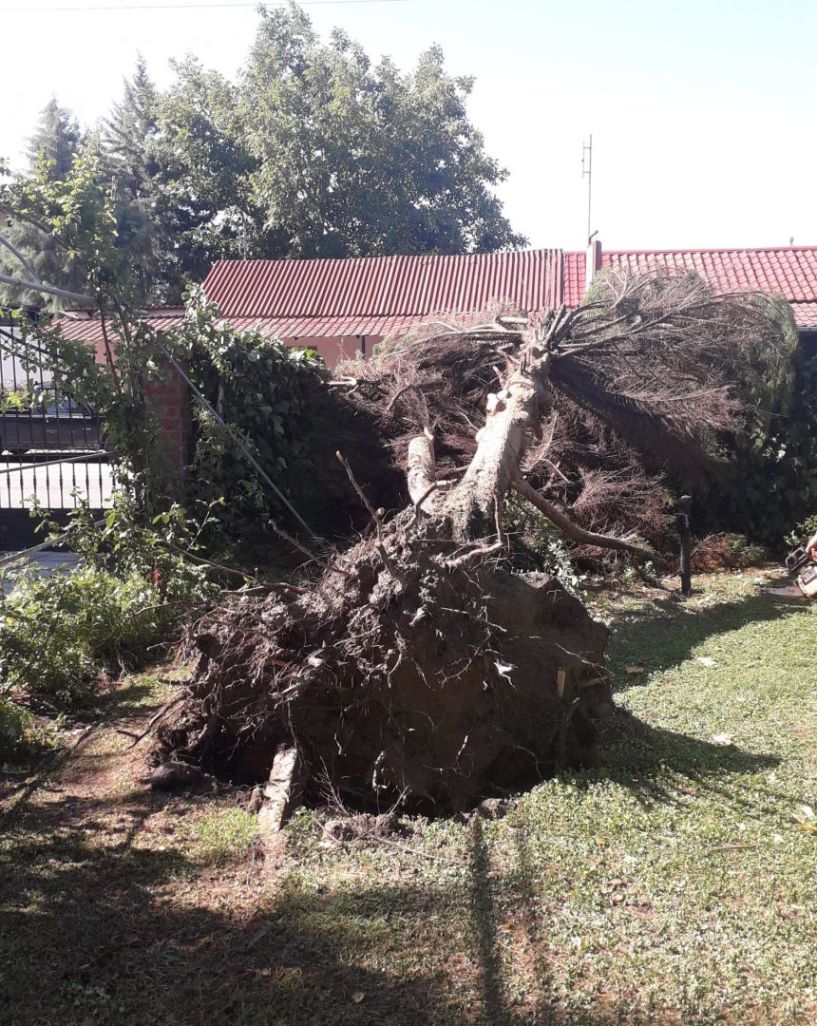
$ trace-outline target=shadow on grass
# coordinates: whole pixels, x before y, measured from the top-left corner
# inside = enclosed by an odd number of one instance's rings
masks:
[[[160,704],[156,696],[157,683],[155,678],[141,677],[129,677],[124,684],[117,683],[110,690],[98,697],[96,704],[97,715],[104,719],[121,719],[144,714],[149,708]]]
[[[474,817],[471,826],[470,867],[471,915],[482,1008],[482,1022],[496,1026],[519,1026],[534,1023],[538,1026],[566,1023],[558,1011],[553,997],[551,975],[547,960],[547,940],[539,926],[536,911],[535,875],[524,840],[519,842],[517,876],[520,893],[517,897],[518,913],[528,946],[533,952],[534,991],[526,996],[524,1009],[514,1008],[511,990],[513,966],[505,969],[500,951],[496,908],[498,899],[496,880],[490,866],[490,850],[485,838],[481,818]],[[618,1020],[612,1017],[591,1019],[597,1023],[612,1023]]]
[[[536,1015],[510,1005],[515,966],[502,961],[498,939],[498,908],[508,902],[490,868],[490,854],[478,821],[473,830],[469,870],[447,883],[380,879],[330,889],[293,883],[231,908],[241,889],[229,880],[261,881],[260,866],[237,863],[207,874],[177,851],[135,845],[133,836],[158,804],[156,795],[135,793],[114,802],[80,798],[39,807],[0,838],[0,1019],[4,1026],[114,1026],[202,1026],[206,1024],[301,1026],[377,1023],[381,1026],[428,1026],[477,1022],[499,1026],[546,1023],[579,1025],[575,1017],[563,1018],[547,991],[547,973],[538,976],[543,992],[535,997]],[[132,818],[130,829],[107,847],[90,830],[126,813]],[[589,1026],[608,1026],[621,1021],[621,1011],[606,1010],[583,1020]],[[534,940],[544,958],[545,946],[538,936]]]
[[[76,754],[76,743],[81,744],[100,730],[119,721],[124,723],[134,717],[142,717],[159,707],[159,700],[156,696],[156,681],[151,679],[130,679],[126,684],[116,686],[96,697],[94,704],[75,712],[77,724],[88,721],[84,732],[78,740],[58,748],[37,742],[29,744],[27,751],[20,755],[13,766],[0,768],[0,830],[5,823],[23,810],[27,801],[35,794],[43,779],[57,772],[59,768]],[[131,734],[133,741],[139,735]]]
[[[803,604],[765,592],[742,600],[724,602],[698,608],[690,608],[677,599],[659,599],[648,609],[629,613],[615,628],[610,648],[611,665],[615,690],[622,691],[645,683],[646,676],[623,676],[623,668],[630,663],[636,663],[649,671],[662,671],[686,661],[694,649],[710,638],[741,629],[751,623],[779,620],[802,611]]]
[[[742,799],[734,778],[759,773],[779,765],[780,759],[775,755],[744,751],[730,744],[721,745],[647,723],[622,709],[614,716],[600,724],[595,764],[577,777],[614,779],[647,799],[679,801],[676,784],[667,785],[668,774],[683,776],[698,790],[716,792],[732,804],[752,804],[758,797]],[[628,614],[615,630],[611,647],[611,666],[614,689],[620,692],[645,684],[650,671],[659,672],[689,661],[694,650],[709,639],[735,631],[754,623],[779,621],[802,611],[802,604],[765,592],[743,599],[720,602],[707,607],[691,608],[679,599],[659,599],[649,608]],[[625,667],[631,663],[644,668],[644,674],[626,675]]]
[[[677,781],[668,783],[668,774],[683,777],[698,791],[718,792],[735,804],[744,804],[731,781],[728,786],[721,786],[720,781],[737,776],[756,774],[778,766],[781,760],[777,756],[745,751],[733,745],[720,745],[667,729],[652,726],[625,711],[620,711],[600,726],[595,764],[575,775],[578,780],[610,779],[627,787],[644,799],[678,802],[682,798],[678,793]]]
[[[472,935],[468,942],[474,951],[481,1013],[475,1021],[492,1026],[655,1026],[657,1021],[652,1014],[637,1008],[631,992],[624,997],[611,994],[607,988],[600,988],[599,1005],[594,1008],[564,1008],[555,989],[551,959],[575,957],[580,964],[583,955],[553,950],[547,920],[541,913],[537,882],[541,874],[541,866],[537,867],[525,832],[515,831],[516,864],[514,874],[514,892],[510,897],[502,877],[491,869],[490,849],[480,817],[474,817],[470,827],[470,928]],[[517,965],[500,943],[500,929],[507,927],[510,919],[524,938],[513,951],[525,951],[525,967]],[[523,973],[524,985],[518,986]]]

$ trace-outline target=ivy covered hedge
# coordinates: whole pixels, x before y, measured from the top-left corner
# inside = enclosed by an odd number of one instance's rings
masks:
[[[189,298],[185,321],[176,341],[199,388],[232,429],[239,433],[256,459],[308,523],[321,534],[346,535],[367,517],[334,453],[342,450],[375,503],[390,505],[400,485],[375,426],[327,386],[329,375],[319,355],[307,349],[294,349],[255,330],[240,331],[218,321],[217,310],[195,289]],[[242,450],[208,411],[195,407],[196,426],[189,480],[190,499],[208,502],[222,500],[217,513],[223,530],[230,539],[269,536],[269,518],[290,522],[286,508],[253,469]]]
[[[791,358],[791,383],[785,399],[770,409],[762,424],[732,440],[727,449],[728,464],[721,477],[708,481],[696,496],[694,525],[698,534],[720,531],[735,531],[766,545],[778,554],[799,525],[817,512],[817,345],[806,338],[796,347]]]

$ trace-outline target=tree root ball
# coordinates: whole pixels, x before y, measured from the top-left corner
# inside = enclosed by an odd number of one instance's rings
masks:
[[[312,797],[336,798],[359,808],[401,807],[419,811],[460,811],[485,798],[528,787],[560,767],[586,760],[594,742],[593,718],[611,706],[609,683],[601,666],[608,633],[558,582],[540,573],[517,574],[500,559],[484,559],[475,546],[473,563],[442,517],[417,520],[410,510],[383,529],[381,538],[364,540],[339,558],[314,587],[285,600],[277,594],[264,599],[244,597],[200,623],[188,646],[196,658],[189,698],[159,734],[160,756],[196,761],[205,770],[245,783],[265,779],[280,745],[297,746],[308,768]]]

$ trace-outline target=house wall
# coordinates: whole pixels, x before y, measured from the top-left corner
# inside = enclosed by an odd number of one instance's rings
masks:
[[[287,345],[294,348],[307,348],[314,349],[322,358],[329,368],[334,369],[341,360],[357,358],[363,351],[363,338],[356,336],[324,336],[320,337],[310,337],[290,338],[284,339]],[[380,341],[379,337],[366,337],[365,344],[365,355],[370,355],[373,342]]]

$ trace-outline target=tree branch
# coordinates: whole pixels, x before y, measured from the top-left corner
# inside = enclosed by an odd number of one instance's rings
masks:
[[[16,246],[0,234],[0,244],[10,251],[15,258],[20,262],[33,285],[37,280],[37,276],[32,266]]]
[[[437,479],[436,464],[433,435],[427,428],[423,433],[412,438],[408,445],[407,462],[407,483],[410,497],[416,509],[420,509],[433,492]],[[429,512],[434,512],[434,503],[429,503],[424,511]]]
[[[0,273],[0,284],[2,284],[21,289],[29,289],[65,299],[79,306],[96,306],[95,301],[89,297],[34,280],[20,278]]]
[[[533,505],[568,537],[577,543],[626,552],[647,559],[654,559],[656,554],[646,547],[637,545],[619,538],[588,531],[573,522],[567,515],[546,499],[518,474],[512,478],[512,488],[522,497]]]

